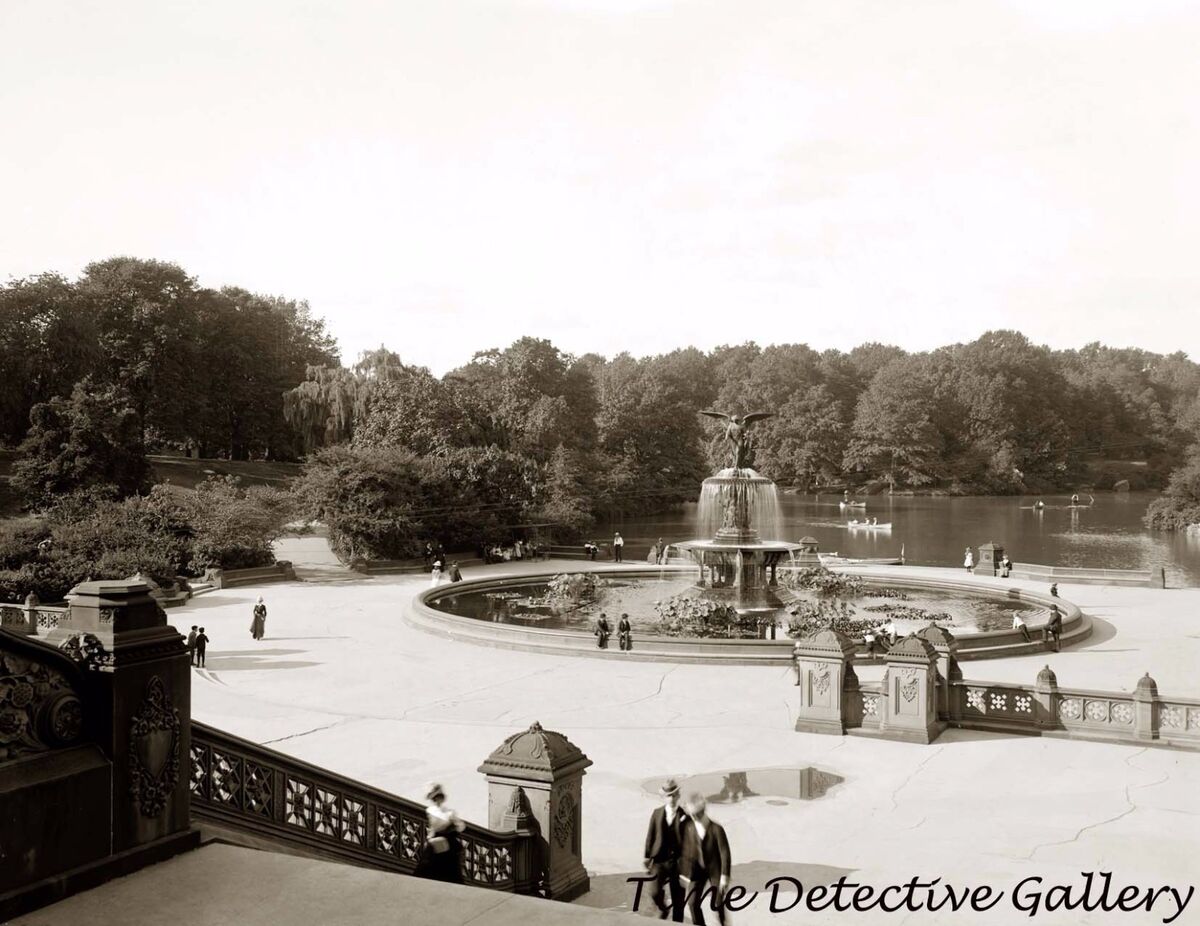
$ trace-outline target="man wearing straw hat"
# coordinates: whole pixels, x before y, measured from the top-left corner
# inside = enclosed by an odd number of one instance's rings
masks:
[[[651,888],[651,899],[659,911],[659,919],[666,919],[669,911],[674,922],[683,922],[684,893],[680,879],[680,859],[682,854],[684,829],[688,818],[679,803],[680,790],[674,778],[667,780],[659,790],[664,802],[652,812],[647,833],[644,855],[644,867],[654,879]],[[664,896],[664,885],[669,893],[669,903]]]

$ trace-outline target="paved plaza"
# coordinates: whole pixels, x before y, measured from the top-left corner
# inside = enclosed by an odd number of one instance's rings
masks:
[[[425,577],[360,578],[335,568],[305,570],[308,582],[213,592],[170,614],[178,628],[202,622],[211,638],[206,669],[194,671],[193,708],[196,719],[415,800],[425,780],[442,780],[459,812],[477,821],[486,819],[486,787],[476,767],[506,736],[536,720],[569,736],[595,763],[584,780],[583,852],[593,888],[578,904],[627,910],[632,893],[624,878],[639,869],[644,830],[658,780],[763,768],[814,769],[843,778],[822,797],[805,800],[786,791],[711,805],[712,816],[726,825],[735,861],[733,881],[755,889],[777,874],[812,884],[846,876],[879,886],[938,876],[956,886],[988,884],[1008,891],[1023,878],[1040,875],[1049,884],[1079,885],[1081,871],[1113,871],[1115,885],[1187,886],[1200,837],[1200,754],[1174,750],[949,731],[931,746],[795,733],[790,669],[634,662],[540,655],[453,642],[410,628],[401,617],[408,598],[429,585]],[[1096,634],[1085,646],[1061,654],[963,663],[967,678],[1028,683],[1049,660],[1063,686],[1128,689],[1149,669],[1164,693],[1195,695],[1200,652],[1200,591],[1064,586],[1061,592],[1097,620]],[[1038,916],[1037,922],[1161,922],[1165,914],[1089,914],[1077,911]],[[266,639],[256,644],[249,635],[250,609],[261,592],[270,608]],[[971,921],[1011,923],[1025,916],[1004,903]],[[903,914],[836,914],[837,922],[905,922]],[[739,923],[776,922],[763,900],[736,916]],[[960,915],[944,910],[919,922],[961,922]],[[486,567],[488,575],[530,570],[530,564]],[[1174,922],[1200,921],[1200,900]],[[790,915],[820,921],[797,907]]]

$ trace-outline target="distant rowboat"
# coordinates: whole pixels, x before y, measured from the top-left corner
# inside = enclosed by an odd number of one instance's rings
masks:
[[[861,508],[865,509],[867,506],[866,502],[856,502],[852,501],[850,502],[842,501],[838,504],[843,508]]]
[[[892,530],[892,522],[881,523],[861,522],[852,519],[847,525],[848,529],[857,530],[888,531]]]

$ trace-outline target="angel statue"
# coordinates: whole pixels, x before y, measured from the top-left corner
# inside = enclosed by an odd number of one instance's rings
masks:
[[[748,428],[753,422],[775,416],[774,413],[765,412],[753,413],[742,416],[726,414],[714,411],[700,411],[703,415],[728,422],[725,431],[725,436],[731,446],[734,469],[743,469],[749,467],[749,459],[752,447],[748,433]]]

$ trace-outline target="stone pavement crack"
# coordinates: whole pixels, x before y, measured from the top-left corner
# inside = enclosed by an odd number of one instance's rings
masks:
[[[918,764],[899,786],[894,789],[891,794],[892,806],[893,812],[898,810],[897,796],[929,762],[943,751],[946,748],[943,746],[938,748]]]
[[[344,717],[331,723],[320,726],[304,731],[292,734],[282,737],[263,741],[261,744],[265,746],[298,738],[329,729],[336,726],[357,720],[359,718],[351,717]]]
[[[1138,805],[1131,799],[1130,790],[1140,790],[1156,786],[1165,783],[1170,777],[1170,773],[1165,773],[1161,779],[1141,785],[1127,785],[1124,789],[1124,798],[1128,805],[1126,809],[1111,817],[1082,827],[1069,839],[1039,844],[1033,848],[1023,860],[1032,860],[1034,855],[1039,851],[1043,849],[1075,843],[1086,832],[1118,821],[1138,810]]]

